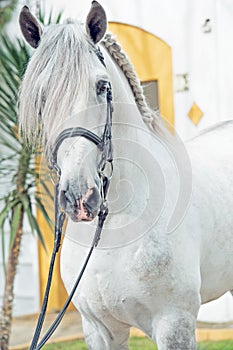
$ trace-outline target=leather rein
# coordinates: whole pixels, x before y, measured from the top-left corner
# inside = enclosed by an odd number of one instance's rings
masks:
[[[83,275],[88,263],[94,248],[98,245],[105,220],[108,214],[108,204],[106,198],[113,171],[112,129],[112,115],[113,111],[112,100],[112,90],[109,82],[107,89],[107,116],[103,134],[101,137],[87,129],[79,127],[70,128],[66,129],[59,134],[56,140],[48,161],[52,180],[54,184],[54,203],[55,217],[54,240],[54,245],[51,257],[46,288],[45,291],[41,310],[30,348],[30,350],[37,350],[41,349],[52,335],[60,323],[69,305]],[[76,137],[83,137],[95,144],[101,153],[101,158],[98,167],[98,172],[101,183],[101,202],[98,217],[98,221],[94,237],[92,243],[81,270],[69,295],[63,307],[52,324],[39,343],[38,343],[45,317],[48,301],[52,279],[53,271],[55,260],[61,244],[62,229],[66,215],[60,208],[58,199],[59,193],[60,180],[61,170],[57,162],[57,155],[60,145],[68,138],[73,138]],[[101,63],[105,66],[103,55],[100,50],[95,48],[95,52]],[[110,173],[107,177],[104,172],[107,163],[110,164]]]

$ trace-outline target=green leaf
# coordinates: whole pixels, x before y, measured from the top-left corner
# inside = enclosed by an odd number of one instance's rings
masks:
[[[1,106],[6,108],[12,112],[13,111],[14,111],[14,115],[16,114],[15,112],[14,99],[11,94],[10,96],[5,89],[4,95],[0,90],[0,100]],[[15,118],[13,121],[15,122]]]
[[[4,61],[1,61],[2,64],[5,69],[5,78],[3,79],[9,78],[9,80],[14,88],[18,90],[20,82],[18,77],[18,73],[16,69],[15,70],[13,66],[9,67]]]
[[[2,224],[6,218],[7,218],[14,207],[14,206],[18,205],[19,201],[19,199],[17,198],[12,199],[14,200],[10,200],[8,203],[9,198],[6,198],[6,203],[4,207],[0,213],[0,226],[2,226]]]
[[[7,59],[8,57],[8,63],[12,63],[10,64],[14,65],[14,62],[11,57],[11,54],[7,56],[5,52],[0,48],[0,53],[1,61],[0,61],[2,65],[3,59]],[[2,36],[1,35],[0,40],[2,40]]]
[[[8,104],[12,102],[12,94],[9,94],[6,90],[6,89],[1,86],[0,85],[0,89],[1,95],[0,96],[3,100],[3,97],[7,104]]]
[[[50,198],[53,202],[54,198],[53,193],[51,193],[51,191],[48,187],[46,183],[46,182],[41,179],[40,178],[40,182],[42,189],[43,187],[45,191],[44,195],[45,194],[49,196],[49,200]],[[42,191],[41,192],[43,195]]]
[[[4,133],[8,133],[13,136],[14,134],[12,126],[11,126],[9,122],[9,125],[5,123],[2,123],[1,120],[1,111],[0,113],[0,127]]]
[[[14,139],[14,142],[13,140],[9,140],[7,139],[7,135],[5,136],[6,135],[1,135],[0,133],[0,138],[1,144],[5,146],[11,150],[17,153],[20,151],[17,147],[17,146],[12,143],[16,143]]]
[[[59,24],[61,20],[62,14],[62,12],[59,12],[55,22],[57,24]]]
[[[26,212],[27,214],[28,220],[33,233],[36,232],[37,236],[38,236],[39,240],[46,251],[46,246],[44,241],[43,236],[40,229],[35,217],[32,212],[32,209],[29,207]]]
[[[53,227],[52,223],[48,214],[46,210],[39,197],[37,195],[35,198],[36,202],[36,204],[41,213],[42,213],[44,218],[45,218],[46,222],[51,230]]]
[[[19,39],[12,40],[5,34],[0,34],[0,163],[0,176],[3,180],[7,178],[11,184],[11,190],[7,195],[0,199],[3,204],[3,209],[0,213],[0,226],[2,242],[4,237],[6,225],[9,223],[11,227],[11,237],[10,248],[14,241],[17,228],[20,223],[20,211],[24,210],[24,215],[27,216],[32,232],[37,234],[39,239],[45,248],[45,245],[40,228],[33,213],[34,207],[32,203],[36,206],[51,228],[52,224],[40,197],[37,192],[38,188],[39,170],[33,163],[34,157],[25,157],[24,141],[19,139],[17,134],[18,116],[17,99],[19,91],[20,82],[26,68],[30,55],[30,50],[23,40]],[[52,10],[46,20],[44,13],[40,8],[39,13],[42,22],[46,24],[55,23],[59,23],[61,18],[61,12],[53,20]],[[41,182],[41,189],[45,192],[52,198],[51,192],[49,191],[46,177]],[[29,149],[25,152],[29,155]]]
[[[44,13],[41,6],[39,8],[38,14],[38,18],[40,22],[44,25]]]
[[[1,76],[9,89],[10,89],[14,97],[15,95],[16,97],[18,90],[17,92],[17,88],[14,84],[13,85],[11,80],[10,78],[10,74],[9,77],[6,73],[2,72],[1,75]]]
[[[8,156],[4,155],[5,156],[0,156],[0,169],[3,169],[1,167],[1,163],[6,162],[4,161],[8,161],[15,158],[15,154],[12,154]]]
[[[50,11],[49,15],[48,24],[51,24],[52,20],[52,11]]]

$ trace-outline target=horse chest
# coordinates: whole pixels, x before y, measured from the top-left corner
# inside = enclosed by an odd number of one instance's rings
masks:
[[[138,281],[132,273],[126,269],[119,274],[116,269],[112,269],[105,273],[96,273],[89,277],[95,277],[90,281],[84,281],[77,299],[78,308],[82,314],[84,314],[91,318],[95,315],[98,319],[118,320],[124,323],[130,324],[135,326],[139,326],[139,323],[146,324],[152,317],[151,310],[148,305],[153,303],[154,294],[153,291],[146,288],[146,284]],[[90,288],[92,284],[92,290]]]
[[[99,251],[95,258],[95,262],[93,262],[81,285],[82,294],[86,298],[79,298],[79,302],[84,306],[88,302],[89,307],[94,308],[101,313],[107,309],[118,317],[124,315],[125,320],[128,316],[126,315],[134,315],[136,319],[141,312],[148,316],[150,313],[150,306],[153,304],[159,304],[160,300],[161,291],[166,284],[168,292],[170,287],[172,278],[171,275],[171,258],[169,250],[165,244],[155,251],[154,246],[155,242],[151,242],[147,250],[140,246],[123,247],[120,251],[119,249],[107,252]]]

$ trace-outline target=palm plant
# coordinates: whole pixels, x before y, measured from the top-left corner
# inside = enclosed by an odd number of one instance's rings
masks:
[[[14,297],[14,282],[22,238],[24,221],[27,218],[29,224],[32,232],[38,235],[40,241],[44,244],[42,235],[36,219],[35,208],[41,211],[46,221],[51,224],[49,217],[44,207],[42,200],[41,191],[45,193],[50,194],[46,185],[46,180],[42,175],[38,164],[39,160],[18,135],[17,114],[17,99],[20,83],[26,67],[30,54],[29,50],[25,43],[18,39],[13,41],[5,35],[1,34],[0,37],[0,193],[4,193],[0,198],[0,234],[2,242],[2,253],[4,264],[5,280],[5,284],[2,307],[0,315],[0,350],[8,350],[12,316],[12,309]],[[8,253],[6,250],[6,236],[7,232],[10,236]],[[39,16],[42,22],[44,17],[40,11]],[[61,14],[59,14],[55,22],[60,21]],[[51,14],[47,22],[51,22]],[[40,180],[40,191],[38,186]]]
[[[16,6],[18,0],[9,0],[0,2],[0,30],[2,29],[5,24],[6,23],[10,21],[12,14]]]

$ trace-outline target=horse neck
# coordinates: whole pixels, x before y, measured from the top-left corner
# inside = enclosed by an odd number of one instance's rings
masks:
[[[132,91],[128,81],[121,69],[112,61],[111,57],[107,55],[106,59],[108,71],[113,85],[114,107],[113,121],[114,165],[114,174],[110,188],[110,206],[110,212],[114,212],[114,201],[117,196],[121,199],[119,201],[119,206],[125,207],[131,201],[131,205],[128,205],[126,215],[137,217],[139,212],[143,213],[142,217],[144,221],[149,223],[158,217],[160,211],[164,205],[163,213],[167,223],[169,222],[169,217],[173,218],[173,210],[175,217],[174,222],[179,221],[180,214],[176,212],[176,208],[185,207],[189,200],[190,184],[191,174],[188,157],[183,143],[176,134],[172,134],[161,125],[159,132],[152,131],[145,123],[137,105]],[[125,216],[118,208],[120,215]],[[145,212],[142,208],[146,208]]]
[[[144,166],[139,158],[150,150],[150,144],[153,137],[148,127],[144,122],[141,114],[135,101],[134,95],[127,79],[122,71],[116,63],[112,59],[106,51],[104,53],[107,69],[112,86],[113,96],[113,126],[112,130],[113,134],[113,145],[114,173],[109,191],[110,203],[110,211],[114,212],[111,207],[111,203],[115,202],[118,195],[116,191],[120,191],[120,200],[124,206],[132,196],[132,192],[138,191],[137,200],[140,196],[142,203],[147,200],[147,182],[143,180],[141,170]],[[133,213],[137,213],[138,208],[132,204],[131,208]]]
[[[119,123],[124,124],[124,132],[125,138],[130,131],[131,130],[126,128],[127,123],[132,124],[146,130],[148,130],[147,126],[143,120],[143,117],[135,101],[135,97],[129,82],[121,68],[117,65],[104,46],[103,52],[108,74],[109,74],[113,92],[113,102],[114,106],[113,123]],[[130,112],[131,113],[126,113],[128,107]]]

